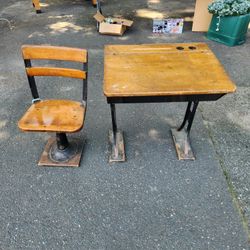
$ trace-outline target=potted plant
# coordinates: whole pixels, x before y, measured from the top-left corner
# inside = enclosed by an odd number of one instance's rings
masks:
[[[230,46],[239,45],[244,43],[246,39],[246,36],[250,19],[250,0],[216,0],[208,5],[208,11],[213,15],[209,29],[207,35],[208,38]]]

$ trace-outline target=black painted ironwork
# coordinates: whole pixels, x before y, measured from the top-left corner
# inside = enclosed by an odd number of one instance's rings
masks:
[[[28,80],[31,91],[31,92],[33,99],[39,100],[39,96],[35,80],[34,76],[29,76],[27,75]],[[28,68],[32,67],[31,62],[32,61],[28,59],[24,59],[24,63],[26,68]]]
[[[101,2],[100,0],[97,0],[97,6],[96,4],[97,12],[100,12],[102,15]],[[100,27],[98,20],[96,26],[98,33],[99,31],[99,25]]]
[[[87,93],[88,81],[87,83],[88,77],[88,64],[86,63],[83,64],[83,69],[86,73],[86,77],[87,78],[83,79],[83,90],[82,97],[84,106],[86,107],[87,103]],[[88,54],[87,56],[87,62],[88,60]]]
[[[69,143],[67,137],[65,133],[56,133],[56,136],[57,146],[59,150],[63,150],[66,149],[69,145]]]
[[[115,146],[117,142],[116,134],[117,134],[116,116],[115,109],[115,104],[128,103],[150,103],[171,102],[188,102],[188,104],[184,118],[184,119],[181,125],[177,130],[177,131],[181,131],[185,126],[188,122],[187,130],[186,128],[187,134],[189,134],[192,126],[193,120],[200,100],[201,101],[213,101],[217,100],[226,94],[202,94],[200,95],[186,95],[164,96],[151,96],[119,97],[107,97],[107,101],[110,105],[111,109],[112,122],[113,132],[114,138],[113,136],[114,144]]]
[[[69,143],[67,137],[65,133],[56,133],[56,142],[52,144],[50,149],[49,152],[49,159],[55,162],[64,162],[68,161],[74,157],[77,154],[78,150],[78,146],[77,144],[73,142]]]
[[[114,103],[118,104],[121,103],[151,103],[170,102],[180,102],[199,101],[213,101],[217,100],[226,94],[201,94],[199,95],[184,95],[164,96],[139,96],[119,97],[107,97],[107,101],[109,104]]]
[[[189,102],[187,107],[183,122],[182,122],[181,126],[177,129],[177,131],[181,131],[185,126],[188,122],[187,130],[186,128],[187,134],[189,134],[192,126],[193,121],[196,111],[197,108],[199,103],[198,101],[192,101],[190,102]]]
[[[97,6],[96,4],[97,10],[98,11],[102,14],[101,3],[101,1],[99,0],[97,0]]]
[[[117,130],[116,115],[115,104],[110,104],[111,112],[112,124],[113,138],[113,142],[115,146],[117,143]]]

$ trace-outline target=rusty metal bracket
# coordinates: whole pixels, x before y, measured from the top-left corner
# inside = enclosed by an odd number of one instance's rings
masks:
[[[110,154],[109,158],[109,162],[124,162],[126,159],[125,154],[125,150],[123,134],[121,130],[116,131],[116,136],[115,134],[116,139],[114,141],[114,134],[112,130],[109,130],[109,146],[110,150],[109,154]]]
[[[171,129],[171,131],[175,146],[177,154],[179,160],[195,160],[195,157],[191,147],[189,136],[189,134],[184,130],[179,131],[176,129]]]

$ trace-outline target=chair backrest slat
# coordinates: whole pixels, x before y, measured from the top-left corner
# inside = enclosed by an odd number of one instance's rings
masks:
[[[49,46],[29,45],[23,45],[22,48],[23,57],[24,59],[37,60],[62,60],[69,61],[86,63],[87,61],[87,50],[78,48],[59,47],[57,46]]]
[[[86,103],[87,99],[87,77],[88,54],[86,49],[66,47],[35,45],[22,45],[22,52],[29,83],[32,93],[33,99],[38,99],[39,97],[36,85],[35,78],[37,76],[52,76],[73,78],[77,78],[83,80],[82,100]],[[58,60],[63,61],[76,62],[81,64],[81,69],[77,69],[66,67],[60,67],[47,65],[41,66],[32,65],[32,60]],[[55,63],[58,64],[59,62]]]
[[[61,68],[45,67],[33,67],[31,68],[26,68],[27,75],[30,76],[57,76],[75,78],[82,79],[86,79],[86,72],[81,70],[65,68]]]

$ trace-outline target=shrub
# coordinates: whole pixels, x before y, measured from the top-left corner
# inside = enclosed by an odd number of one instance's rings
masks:
[[[208,5],[208,11],[212,14],[220,16],[233,16],[244,15],[250,13],[250,0],[215,0],[214,2]]]

